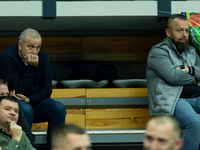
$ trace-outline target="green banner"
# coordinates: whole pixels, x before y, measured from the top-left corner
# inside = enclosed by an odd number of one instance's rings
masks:
[[[192,45],[193,46],[194,46],[199,54],[200,54],[200,13],[193,12],[189,13],[190,12],[188,12],[181,13],[187,17],[189,24],[189,38],[190,42]]]

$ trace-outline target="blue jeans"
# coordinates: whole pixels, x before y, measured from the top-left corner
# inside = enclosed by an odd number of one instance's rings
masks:
[[[200,114],[200,97],[196,97],[198,98],[179,98],[175,108],[174,114],[173,116],[178,119],[179,122],[181,127],[184,131],[182,135],[182,137],[184,140],[184,144],[182,148],[182,150],[198,150],[199,145],[200,141],[200,118],[198,114],[199,112]]]
[[[50,150],[51,148],[51,134],[54,128],[55,128],[61,125],[64,125],[65,123],[66,110],[64,106],[64,105],[59,102],[52,100],[54,99],[48,98],[46,99],[45,99],[41,102],[35,105],[30,105],[27,103],[23,101],[18,101],[19,106],[23,111],[29,125],[32,127],[32,123],[44,122],[48,122],[47,139],[47,150]]]

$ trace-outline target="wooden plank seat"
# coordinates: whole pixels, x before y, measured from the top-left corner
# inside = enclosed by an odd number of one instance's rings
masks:
[[[131,140],[126,139],[131,142],[132,140],[137,141],[142,141],[144,130],[146,123],[151,117],[149,114],[147,95],[147,88],[110,88],[92,89],[88,89],[83,88],[79,89],[53,89],[52,98],[64,104],[66,108],[67,113],[66,118],[66,124],[71,123],[75,124],[85,129],[91,135],[91,139],[95,142],[102,142],[106,139],[114,141],[125,134],[131,138]],[[36,136],[36,144],[45,143],[47,124],[46,122],[44,123],[34,123],[32,129],[33,132]],[[125,142],[123,139],[121,142]]]
[[[85,128],[85,89],[52,89],[53,91],[51,97],[51,98],[64,104],[66,108],[67,113],[66,118],[66,123],[70,123],[69,122],[77,124],[82,127]],[[33,123],[32,128],[32,130],[36,130],[40,129],[42,130],[47,129],[47,122],[43,122],[45,123]]]

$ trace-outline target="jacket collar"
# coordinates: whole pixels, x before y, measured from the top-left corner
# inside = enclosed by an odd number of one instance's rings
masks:
[[[172,41],[166,36],[166,37],[163,41],[166,43],[169,48],[175,52],[180,56],[181,56],[183,55],[179,53],[176,47]],[[188,50],[189,49],[185,49],[183,52],[183,53]]]
[[[178,49],[177,51],[176,47],[170,39],[166,36],[166,37],[163,41],[168,45],[166,46],[170,46],[168,47],[174,51],[178,52]]]

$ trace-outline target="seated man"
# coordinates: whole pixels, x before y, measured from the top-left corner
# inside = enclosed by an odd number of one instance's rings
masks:
[[[183,139],[180,138],[181,134],[181,130],[179,124],[177,120],[171,116],[157,116],[155,117],[150,119],[147,124],[146,128],[146,132],[144,135],[144,150],[180,150],[183,145]]]
[[[146,73],[148,93],[149,103],[149,109],[150,115],[169,115],[173,116],[178,120],[180,125],[183,130],[182,138],[184,139],[184,144],[182,149],[187,150],[198,150],[200,141],[200,118],[198,114],[200,113],[200,71],[200,58],[194,47],[189,45],[189,24],[186,17],[180,14],[173,14],[168,18],[168,22],[167,27],[165,30],[166,36],[164,40],[160,43],[152,47],[149,53],[147,61]]]
[[[89,139],[89,136],[85,133],[84,129],[81,128],[75,125],[69,124],[68,125],[59,127],[56,129],[54,131],[52,135],[52,150],[91,150],[91,143]]]
[[[22,150],[33,150],[33,148],[25,133],[23,132],[21,127],[16,123],[18,120],[18,113],[19,107],[17,102],[18,102],[17,98],[16,98],[12,96],[4,96],[0,98],[0,140],[1,149],[12,150],[17,149],[15,148]]]
[[[31,130],[27,122],[22,110],[20,108],[19,110],[19,118],[17,124],[22,127],[22,129],[26,134],[26,135],[31,143],[34,148],[35,146],[35,138],[31,131]],[[4,96],[8,96],[9,94],[8,85],[7,87],[8,82],[4,80],[0,79],[0,97]],[[20,97],[15,96],[17,95],[12,95],[17,98],[18,98],[18,100],[22,98]]]
[[[28,123],[32,127],[32,122],[44,122],[48,121],[47,140],[47,149],[49,150],[51,145],[50,140],[52,130],[56,127],[65,124],[66,109],[65,109],[64,105],[50,98],[52,91],[52,81],[50,61],[48,55],[44,51],[40,50],[42,44],[42,40],[41,36],[38,31],[29,28],[20,33],[18,44],[15,45],[7,49],[0,54],[0,77],[8,81],[8,86],[10,90],[14,90],[18,93],[23,94],[25,97],[18,102],[20,107],[23,111]]]

